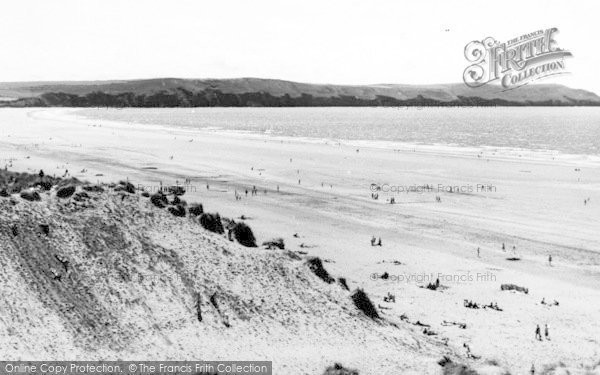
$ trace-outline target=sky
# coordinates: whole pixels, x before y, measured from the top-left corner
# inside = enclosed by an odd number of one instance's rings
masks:
[[[556,41],[560,47],[572,52],[573,57],[566,61],[566,68],[571,74],[544,79],[543,83],[559,83],[600,93],[600,59],[596,37],[600,36],[597,19],[600,12],[600,2],[596,0],[572,2],[556,1],[487,1],[313,0],[292,1],[276,0],[161,1],[67,0],[20,0],[3,2],[0,11],[0,81],[97,80],[165,77],[196,78],[224,78],[247,77],[273,78],[314,83],[359,84],[393,83],[426,84],[462,82],[462,74],[468,63],[464,56],[465,45],[471,41],[491,37],[504,41],[541,29],[557,27]]]

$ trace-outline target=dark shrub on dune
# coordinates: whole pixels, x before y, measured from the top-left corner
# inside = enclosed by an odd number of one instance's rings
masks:
[[[150,194],[148,192],[144,191],[141,195],[144,197],[150,197]]]
[[[338,282],[345,290],[349,291],[349,287],[348,287],[346,278],[340,277],[339,279],[338,277]]]
[[[178,205],[187,206],[187,202],[186,201],[179,198],[179,196],[175,196],[172,201],[171,204],[174,205]]]
[[[519,286],[514,284],[501,284],[501,290],[513,290],[525,293],[526,294],[528,294],[528,288]]]
[[[367,316],[373,319],[378,319],[379,315],[375,307],[371,301],[366,293],[361,289],[357,289],[351,296],[352,299],[356,307],[360,310]]]
[[[175,185],[173,186],[169,186],[167,190],[170,193],[176,196],[180,196],[185,194],[186,191],[184,187],[183,186],[179,186]]]
[[[90,198],[88,194],[85,192],[79,192],[75,194],[73,199],[76,201],[81,202],[86,200]]]
[[[335,363],[334,365],[327,368],[323,374],[324,375],[359,375],[359,373],[357,370],[345,368],[345,367],[338,363]]]
[[[443,365],[443,375],[479,375],[477,374],[479,373],[474,370],[463,364],[453,363],[454,362],[450,362]]]
[[[47,191],[51,189],[53,185],[53,183],[49,181],[45,180],[38,183],[39,188],[40,187],[45,191]]]
[[[163,194],[159,192],[150,196],[150,199],[151,203],[157,207],[162,208],[166,207],[168,205],[168,201],[167,197]]]
[[[7,190],[3,188],[3,189],[0,190],[0,197],[9,197],[10,195],[7,191]]]
[[[80,180],[74,177],[70,177],[70,178],[61,179],[57,179],[55,182],[55,185],[57,185],[57,189],[58,188],[71,185],[76,186],[81,185],[82,183]]]
[[[72,185],[70,185],[58,189],[56,192],[56,196],[59,198],[68,198],[72,196],[75,192],[76,191],[76,187]]]
[[[81,188],[84,190],[88,192],[103,192],[104,190],[104,188],[102,186],[98,185],[85,185]]]
[[[186,212],[185,208],[181,205],[177,205],[173,207],[169,207],[168,210],[172,215],[179,217],[184,217],[186,216]]]
[[[257,247],[256,240],[250,227],[244,223],[240,222],[235,224],[232,229],[234,237],[238,243],[246,247]]]
[[[49,190],[52,186],[60,181],[60,179],[40,174],[36,174],[13,172],[4,170],[0,170],[0,188],[6,189],[7,193],[18,193],[26,189],[40,187],[44,190]]]
[[[200,223],[205,229],[215,233],[222,234],[224,233],[224,230],[219,213],[213,214],[205,213],[200,216]]]
[[[197,216],[201,215],[204,213],[202,204],[197,203],[195,204],[190,205],[189,210],[190,215]]]
[[[34,191],[22,191],[20,194],[21,198],[22,198],[28,201],[39,201],[42,199],[41,198],[38,192]]]
[[[115,189],[115,191],[126,191],[126,192],[131,194],[135,194],[135,186],[129,182],[127,181],[120,181],[118,186]]]
[[[285,246],[283,238],[276,238],[269,241],[266,241],[262,243],[262,246],[266,246],[267,249],[273,249],[277,248],[282,250],[285,249]]]
[[[306,262],[309,267],[314,274],[325,282],[328,283],[333,283],[335,280],[332,278],[324,267],[321,259],[317,257],[310,257]]]

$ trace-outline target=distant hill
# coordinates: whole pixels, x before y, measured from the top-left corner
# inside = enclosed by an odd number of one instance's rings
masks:
[[[496,85],[488,85],[478,88],[470,88],[463,84],[414,85],[394,84],[352,85],[311,84],[271,79],[248,78],[230,79],[191,79],[162,78],[156,79],[113,81],[31,82],[0,83],[0,106],[73,106],[77,107],[96,106],[141,107],[239,106],[372,106],[483,105],[512,106],[544,105],[559,106],[600,106],[600,97],[593,93],[556,84],[541,84],[529,85],[507,91]]]

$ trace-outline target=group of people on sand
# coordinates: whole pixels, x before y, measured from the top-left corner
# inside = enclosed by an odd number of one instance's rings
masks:
[[[535,337],[538,341],[542,341],[541,329],[539,325],[540,324],[536,325],[535,336]],[[548,325],[546,324],[545,323],[544,331],[544,335],[546,340],[550,340],[549,333]]]
[[[254,185],[250,191],[252,197],[253,196],[257,196],[258,194],[258,190],[255,185]],[[242,195],[238,193],[237,188],[234,193],[236,201],[240,200],[242,199]],[[246,197],[248,196],[249,190],[247,189],[246,188],[244,192]],[[266,195],[268,190],[266,189],[264,189],[264,194]],[[279,185],[277,185],[277,192],[279,192]]]
[[[371,241],[371,246],[382,246],[382,241],[380,236],[377,240],[375,236],[372,236]]]
[[[547,302],[545,301],[545,297],[543,297],[541,301],[542,306],[543,305],[554,306],[559,306],[559,302],[555,300],[552,302]]]
[[[586,198],[588,199],[584,199],[584,205],[587,205],[591,199],[591,197]]]

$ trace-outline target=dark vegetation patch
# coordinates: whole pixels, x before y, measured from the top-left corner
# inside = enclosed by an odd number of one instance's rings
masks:
[[[333,366],[329,366],[322,375],[359,375],[358,371],[354,369],[350,369],[345,367],[339,363],[335,363]]]
[[[159,208],[163,208],[167,206],[168,204],[168,199],[161,191],[150,196],[150,200],[153,205]]]
[[[76,191],[76,187],[72,185],[68,185],[60,188],[56,191],[56,196],[59,198],[68,198],[72,196],[75,192]]]
[[[186,191],[184,187],[182,186],[175,185],[173,186],[169,186],[167,189],[168,192],[173,195],[178,196],[184,195]]]
[[[513,290],[525,293],[526,294],[528,294],[528,288],[519,286],[514,284],[501,284],[501,290]]]
[[[234,225],[232,229],[233,235],[237,242],[246,247],[257,247],[256,243],[256,239],[250,227],[246,223],[240,222]]]
[[[349,287],[348,287],[346,278],[340,277],[339,279],[338,277],[338,282],[345,290],[349,291]]]
[[[200,223],[205,229],[215,233],[222,234],[224,233],[224,230],[219,213],[212,214],[208,213],[205,213],[200,216]]]
[[[357,289],[351,296],[352,299],[356,307],[361,311],[367,316],[373,319],[378,319],[380,317],[375,307],[372,302],[369,298],[367,294],[361,289]]]
[[[276,238],[271,240],[263,242],[262,245],[263,246],[270,250],[273,249],[281,249],[281,250],[285,249],[285,246],[283,238]]]
[[[41,197],[37,191],[22,191],[20,194],[21,198],[22,198],[28,201],[40,201],[41,199]]]
[[[131,183],[127,181],[120,181],[118,186],[116,188],[115,186],[115,191],[124,191],[131,194],[135,194],[135,186]]]
[[[185,207],[184,207],[181,205],[175,205],[177,206],[169,207],[168,210],[172,215],[179,217],[185,217],[186,213]]]
[[[84,191],[91,192],[99,193],[104,192],[104,188],[102,186],[98,185],[86,185],[82,186],[82,188]]]
[[[23,173],[1,170],[0,173],[0,189],[5,191],[8,195],[16,193],[32,188],[39,188],[43,190],[50,190],[51,187],[59,182],[61,178],[55,178],[50,176],[46,176],[41,170],[38,174]]]
[[[84,190],[83,192],[79,192],[75,193],[74,198],[73,198],[75,201],[82,202],[89,199],[90,197]]]
[[[322,280],[327,283],[332,283],[336,280],[330,276],[330,275],[324,267],[322,262],[319,257],[310,257],[306,262],[309,267],[314,274]]]
[[[204,213],[202,204],[197,203],[195,204],[191,204],[189,208],[189,211],[190,215],[197,216],[199,216],[203,214]]]

